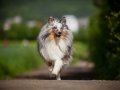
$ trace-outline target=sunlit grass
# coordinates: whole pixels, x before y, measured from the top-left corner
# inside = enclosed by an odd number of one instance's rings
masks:
[[[0,45],[0,79],[8,79],[15,76],[23,73],[27,71],[29,71],[33,69],[37,68],[44,65],[43,63],[44,63],[42,59],[39,55],[38,51],[37,50],[36,44],[35,40],[33,45],[33,42],[29,42],[28,45],[29,46],[23,46],[22,41],[9,41],[9,45],[7,46],[3,46],[3,42],[1,40]]]
[[[74,42],[74,46],[75,48],[73,56],[72,64],[73,62],[73,64],[79,61],[84,59],[85,57],[86,59],[86,54],[88,53],[87,49],[88,51],[88,45],[84,43],[80,42]]]
[[[10,79],[10,78],[20,74],[22,74],[26,72],[34,69],[45,65],[37,50],[37,46],[36,41],[29,41],[28,46],[24,46],[22,43],[22,41],[9,41],[9,45],[7,46],[3,46],[3,41],[0,41],[0,79]],[[87,52],[87,45],[83,43],[79,42],[74,42],[75,51],[74,52],[73,59],[71,63],[73,64],[79,61],[85,57],[85,53]]]

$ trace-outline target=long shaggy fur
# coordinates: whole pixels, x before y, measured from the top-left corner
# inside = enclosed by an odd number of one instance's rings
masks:
[[[49,68],[51,75],[51,77],[56,77],[57,80],[60,80],[60,73],[62,69],[65,65],[68,65],[72,58],[73,44],[72,46],[73,41],[73,37],[72,32],[71,32],[66,24],[66,20],[64,16],[59,22],[55,20],[53,20],[55,19],[51,17],[48,19],[48,23],[45,25],[44,25],[39,34],[37,38],[38,50],[40,54],[44,60],[46,64]]]

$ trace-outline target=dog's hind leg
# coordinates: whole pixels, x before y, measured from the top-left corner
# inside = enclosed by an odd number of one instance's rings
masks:
[[[52,73],[54,65],[54,62],[50,61],[48,62],[46,62],[46,64],[48,67],[50,78],[52,78]]]
[[[52,78],[52,73],[53,67],[48,67],[50,78]]]

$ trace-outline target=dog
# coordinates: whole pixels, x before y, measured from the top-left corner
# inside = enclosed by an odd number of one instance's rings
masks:
[[[50,73],[50,77],[56,78],[57,80],[61,80],[60,75],[61,71],[64,67],[68,66],[70,61],[72,60],[73,46],[73,35],[71,31],[69,29],[68,25],[66,23],[66,18],[64,17],[61,18],[60,21],[55,20],[51,15],[48,20],[47,24],[44,25],[39,34],[37,38],[37,42],[38,50],[41,56],[44,60],[49,69]]]

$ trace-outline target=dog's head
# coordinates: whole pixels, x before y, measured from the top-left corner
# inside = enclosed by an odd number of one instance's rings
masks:
[[[66,24],[66,18],[64,17],[62,17],[60,21],[53,20],[55,19],[53,17],[49,17],[48,21],[48,25],[49,31],[47,32],[51,34],[51,32],[53,36],[54,34],[54,37],[60,38],[61,37],[65,37],[66,33],[67,35],[67,30],[69,30],[67,25]]]

